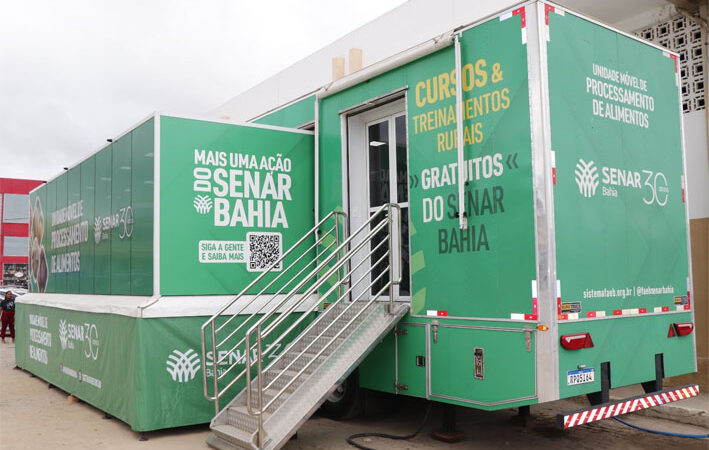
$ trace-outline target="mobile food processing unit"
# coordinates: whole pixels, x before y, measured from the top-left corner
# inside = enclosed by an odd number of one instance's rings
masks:
[[[699,394],[695,385],[663,391],[662,378],[696,371],[677,55],[548,2],[528,2],[444,34],[341,79],[244,124],[155,114],[96,153],[31,193],[30,260],[33,292],[18,302],[17,364],[142,431],[211,421],[210,445],[219,448],[280,448],[321,404],[341,414],[352,406],[352,390],[359,387],[487,410],[520,407],[586,394],[593,406],[559,416],[564,429]],[[647,395],[609,403],[608,389],[641,383]],[[312,124],[312,132],[292,128]]]

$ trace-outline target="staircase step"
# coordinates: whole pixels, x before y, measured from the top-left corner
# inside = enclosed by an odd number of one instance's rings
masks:
[[[308,348],[307,352],[313,353],[317,353],[319,351],[329,343],[333,340],[323,337],[316,339],[312,336],[305,335],[297,340],[289,350],[289,352],[295,351],[300,352]],[[343,337],[339,337],[335,339],[335,342],[329,347],[336,347],[340,345],[345,340]]]
[[[215,436],[211,436],[208,440],[209,444],[217,448],[226,450],[232,448],[252,450],[256,449],[256,447],[253,443],[254,433],[248,432],[227,424],[213,426],[211,429],[218,439],[211,439]]]
[[[226,419],[226,423],[231,426],[246,432],[252,433],[256,431],[258,426],[258,420],[257,416],[249,414],[245,405],[232,405],[227,408]]]
[[[298,372],[294,370],[286,370],[284,374],[277,379],[272,388],[281,390],[288,382],[294,378]],[[269,369],[264,375],[264,386],[265,386],[271,383],[282,370],[278,370],[274,369]]]
[[[332,338],[338,334],[343,328],[351,328],[359,326],[363,321],[364,314],[351,323],[349,323],[352,318],[341,318],[337,320],[330,326],[329,326],[331,322],[318,322],[308,331],[304,337],[311,340],[320,337],[320,339],[324,337],[327,338]],[[347,332],[344,332],[338,336],[341,337],[345,337]]]
[[[341,331],[342,335],[297,378],[263,415],[264,432],[268,439],[261,448],[276,449],[286,444],[288,439],[304,421],[308,419],[323,401],[333,385],[353,369],[408,310],[408,306],[403,304],[395,305],[393,314],[387,313],[387,304],[373,302],[360,317],[347,327],[347,322],[364,307],[363,303],[355,305],[345,314],[349,317],[336,320],[331,328],[333,335]],[[267,403],[292,381],[299,371],[314,358],[330,340],[324,336],[312,341],[348,304],[335,304],[319,317],[318,321],[294,342],[275,365],[271,365],[263,375],[263,388],[275,379],[282,367],[289,367],[263,395],[263,402]],[[208,444],[218,449],[237,448],[254,448],[251,441],[244,439],[245,433],[250,440],[258,428],[258,416],[248,414],[245,404],[246,394],[244,389],[211,423],[217,437],[208,439]],[[255,407],[258,401],[255,393],[258,380],[252,380],[252,401]],[[237,442],[231,448],[223,442]],[[232,432],[236,436],[232,441],[227,434]],[[300,355],[311,342],[312,347]]]

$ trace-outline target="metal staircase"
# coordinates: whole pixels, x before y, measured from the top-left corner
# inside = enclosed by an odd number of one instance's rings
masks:
[[[216,415],[211,423],[212,434],[206,442],[217,449],[280,449],[325,400],[328,394],[352,372],[365,357],[408,311],[410,304],[394,302],[393,287],[401,281],[401,274],[394,274],[392,243],[393,220],[400,220],[400,210],[397,204],[384,204],[368,220],[349,236],[347,232],[347,217],[342,211],[330,213],[233,299],[202,326],[202,354],[204,393],[207,399],[215,402]],[[220,399],[234,394],[237,389],[242,390],[221,410]]]

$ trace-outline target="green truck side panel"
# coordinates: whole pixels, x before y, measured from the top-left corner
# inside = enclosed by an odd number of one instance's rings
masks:
[[[563,301],[581,302],[582,312],[635,308],[674,307],[674,296],[687,296],[688,271],[686,219],[681,180],[683,173],[678,99],[674,61],[659,50],[569,14],[561,16],[552,13],[550,29],[553,36],[548,45],[552,147],[556,153],[557,175],[555,199],[558,276],[562,284]],[[654,108],[635,106],[594,96],[587,84],[598,81],[654,99]],[[576,180],[580,159],[596,164],[599,176],[595,193],[588,198],[582,194]],[[627,106],[630,111],[646,115],[648,127],[594,114],[595,102],[604,100],[603,114],[613,112],[616,106]],[[634,76],[647,83],[646,90],[611,81],[593,73],[594,64]],[[669,288],[674,292],[662,294],[641,294],[639,287]],[[597,295],[605,288],[605,295]]]
[[[424,366],[416,365],[417,357],[422,357],[426,358],[426,329],[424,325],[407,324],[399,324],[397,327],[407,333],[397,337],[398,361],[399,361],[398,376],[398,384],[407,386],[408,389],[400,392],[406,395],[421,397],[425,397],[427,392],[426,385],[426,371],[429,362],[424,359]]]
[[[625,386],[655,379],[655,354],[663,354],[665,377],[695,372],[695,356],[692,344],[692,336],[668,338],[669,327],[674,322],[691,322],[691,313],[673,314],[582,322],[560,323],[559,328],[559,335],[589,332],[595,347],[572,351],[560,349],[559,362],[560,394],[563,398],[601,390],[600,367],[601,362],[610,362],[611,372],[611,388]],[[595,368],[596,375],[594,383],[566,386],[567,372],[576,370],[580,363],[589,368]]]
[[[280,233],[282,237],[282,251],[286,250],[313,226],[313,135],[262,128],[192,120],[161,116],[161,209],[160,213],[161,291],[162,295],[188,295],[231,294],[239,292],[261,272],[248,270],[246,257],[235,263],[215,262],[200,263],[200,258],[213,254],[203,249],[199,241],[240,242],[246,247],[248,232]],[[244,177],[247,173],[261,180],[261,196],[246,190]],[[280,180],[290,188],[275,195],[268,194],[268,179],[272,179],[271,188]],[[237,222],[239,208],[246,217],[250,211],[261,211],[261,224],[256,218]],[[213,203],[213,208],[203,214],[197,212],[194,204],[200,199]],[[223,223],[218,202],[224,202],[230,214]],[[217,159],[196,160],[196,151],[203,151]],[[289,160],[289,165],[271,170],[261,164],[276,164]],[[239,156],[246,156],[257,163],[255,167],[240,163]],[[276,221],[279,207],[285,221]],[[228,187],[230,176],[237,182]],[[297,256],[284,261],[285,267]],[[258,261],[259,255],[254,251],[254,261]],[[253,289],[264,286],[267,279]],[[267,248],[263,252],[264,258],[268,256]],[[278,286],[274,286],[268,292],[273,292]]]
[[[131,173],[132,177],[131,200],[133,215],[133,233],[130,240],[131,250],[131,295],[153,295],[153,220],[154,210],[153,206],[154,186],[154,121],[150,120],[139,126],[131,133],[132,145],[132,166]]]
[[[113,142],[112,158],[111,191],[111,212],[124,211],[127,206],[131,206],[131,173],[132,169],[131,142],[131,135],[130,133]],[[130,295],[130,256],[131,244],[130,239],[126,239],[123,230],[119,229],[111,232],[111,286],[110,291],[112,295]],[[124,216],[124,212],[120,214]]]
[[[95,217],[109,217],[111,214],[112,198],[111,180],[112,149],[113,145],[111,144],[95,155],[96,160],[95,209]],[[101,239],[100,243],[95,245],[94,256],[94,271],[95,275],[94,288],[96,294],[110,294],[111,286],[111,253],[112,239],[105,240]]]
[[[252,123],[267,125],[295,128],[314,120],[314,111],[315,95],[313,94],[275,111],[267,114]]]
[[[509,319],[511,314],[533,314],[531,283],[535,277],[534,228],[526,46],[521,42],[521,22],[518,15],[503,21],[495,19],[464,32],[461,39],[464,99],[465,160],[471,160],[472,180],[464,190],[471,200],[466,207],[470,217],[468,234],[462,237],[458,231],[457,206],[457,177],[455,140],[454,52],[452,46],[322,100],[320,115],[320,216],[341,204],[341,132],[340,111],[407,85],[409,175],[418,177],[419,183],[410,184],[412,314],[425,315],[427,310],[446,311],[451,321],[455,317],[480,317]],[[534,395],[534,376],[517,385],[519,392],[510,393],[509,386],[490,379],[476,383],[470,380],[454,385],[440,385],[440,393],[464,399],[485,402]],[[407,383],[402,376],[411,376],[413,388],[405,394],[425,395],[425,379],[421,379],[422,368],[416,366],[416,357],[425,347],[425,340],[416,343],[407,336],[408,345],[398,347],[407,357],[399,360],[400,383]],[[451,331],[449,335],[468,340],[482,339],[491,355],[502,355],[509,342],[486,337],[498,335],[493,331],[459,332]],[[452,353],[461,345],[452,338],[444,344],[439,342],[432,356],[433,373],[461,360]],[[442,205],[443,215],[441,221],[424,219],[424,206],[437,200]],[[534,375],[533,352],[525,353],[514,370]],[[361,366],[360,376],[365,386],[376,386],[373,362]],[[449,180],[440,187],[427,185],[432,180],[431,169],[438,170],[438,180]],[[472,370],[472,348],[465,347],[467,359],[463,357],[465,370]],[[524,352],[523,333],[510,332],[519,342]],[[492,371],[504,371],[499,360],[493,359]],[[388,377],[383,390],[390,391]]]
[[[609,317],[621,312],[652,313],[663,306],[671,311],[688,304],[688,260],[679,105],[675,62],[660,50],[573,15],[550,14],[550,39],[548,43],[549,88],[552,147],[556,156],[556,185],[554,190],[557,262],[562,304],[574,305],[581,318],[601,310]],[[684,373],[695,370],[692,339],[667,339],[669,323],[691,319],[690,315],[672,315],[624,318],[575,324],[560,322],[560,335],[581,331],[590,332],[596,347],[572,352],[561,349],[559,369],[561,397],[600,390],[600,376],[591,384],[566,386],[566,373],[581,364],[595,368],[599,375],[600,362],[611,361],[612,388],[655,379],[655,353],[663,353],[666,375]]]
[[[320,216],[342,204],[342,194],[338,180],[341,176],[341,127],[339,111],[407,85],[407,96],[409,159],[409,175],[419,177],[420,183],[410,186],[411,259],[421,262],[412,270],[413,314],[425,314],[428,309],[447,311],[449,316],[502,318],[509,319],[511,313],[532,314],[531,282],[535,277],[533,208],[526,48],[521,41],[519,16],[504,21],[493,20],[465,32],[461,40],[463,66],[466,77],[464,84],[464,109],[468,118],[464,123],[466,140],[465,159],[470,160],[474,179],[466,189],[470,216],[469,228],[463,236],[458,230],[457,204],[457,170],[452,168],[457,159],[455,148],[454,95],[440,89],[443,78],[449,87],[454,64],[453,48],[448,48],[322,100],[320,131]],[[424,219],[424,207],[430,202],[440,202],[443,212],[441,221]],[[425,188],[433,177],[431,169],[439,171],[438,180],[449,180],[446,186]],[[505,165],[516,155],[516,167]]]
[[[48,272],[46,286],[38,284],[39,268],[31,267],[31,289],[36,292],[128,295],[152,295],[153,235],[154,122],[151,118],[106,147],[32,193],[30,197],[33,218],[38,215],[43,218],[43,226],[31,226],[31,252],[37,251],[36,261],[40,260],[39,252],[44,249]],[[61,209],[68,206],[71,214],[62,219]],[[41,227],[41,241],[33,242]],[[52,213],[57,213],[57,222],[52,222]],[[52,242],[53,235],[58,241]]]
[[[394,330],[386,335],[380,344],[375,347],[359,366],[359,383],[361,387],[385,392],[394,393],[394,385],[396,381],[396,366],[395,341]]]
[[[396,338],[393,330],[382,341],[359,366],[359,382],[362,387],[384,392],[395,393],[395,383],[400,385],[399,394],[418,397],[426,397],[426,361],[423,366],[416,365],[417,357],[426,357],[426,332],[425,325],[400,322],[396,328],[400,334]],[[398,374],[397,367],[396,361],[398,361]]]
[[[55,188],[55,198],[56,196],[55,206],[57,210],[67,206],[67,179],[68,175],[65,173],[58,177],[53,183]],[[54,264],[50,263],[49,268],[50,278],[54,278],[52,288],[54,292],[66,292],[66,280],[67,276],[66,273],[54,273]]]
[[[79,293],[84,294],[93,294],[95,291],[94,266],[95,262],[95,249],[94,240],[90,233],[89,239],[85,242],[79,245],[79,249],[81,256],[81,269],[79,273]],[[86,160],[80,164],[80,172],[81,182],[80,193],[81,197],[84,201],[84,215],[89,218],[94,217],[95,207],[95,183],[96,159],[93,157]],[[94,223],[89,223],[89,228],[92,229]]]
[[[440,325],[436,343],[431,335],[431,395],[461,399],[471,399],[477,402],[493,403],[535,396],[534,342],[533,333],[530,333],[530,348],[528,352],[524,332],[518,331],[465,328]],[[482,348],[484,352],[484,370],[483,379],[476,379],[474,372],[474,348]]]
[[[79,166],[69,170],[67,174],[68,179],[67,190],[67,204],[72,204],[81,200],[81,167]],[[80,292],[80,271],[68,272],[66,275],[66,285],[65,292]]]
[[[16,322],[17,329],[15,353],[16,364],[63,390],[80,398],[86,402],[130,424],[134,423],[136,415],[133,395],[136,345],[135,319],[117,315],[88,313],[17,303]]]
[[[82,312],[18,303],[16,319],[17,329],[15,355],[17,365],[35,374],[48,382],[127,423],[136,431],[147,431],[209,422],[214,414],[214,405],[203,396],[202,371],[206,370],[210,384],[213,372],[211,352],[207,356],[208,367],[203,368],[200,359],[200,328],[206,317],[185,317],[145,319],[109,314]],[[221,373],[233,362],[239,361],[243,370],[243,345],[240,351],[227,355],[227,360],[219,365],[217,370]],[[243,377],[227,395],[220,400],[223,407],[244,387]],[[275,349],[270,361],[288,344],[287,340]],[[295,322],[296,316],[284,323],[281,331]],[[299,324],[293,333],[301,332],[305,325]],[[244,316],[234,320],[237,325],[243,322]],[[230,382],[232,378],[226,377],[224,383]]]

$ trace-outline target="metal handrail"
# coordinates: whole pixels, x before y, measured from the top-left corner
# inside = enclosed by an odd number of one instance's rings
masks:
[[[341,211],[332,211],[322,219],[287,250],[263,272],[258,276],[203,324],[201,328],[202,366],[203,392],[206,399],[215,402],[215,411],[219,412],[219,399],[244,373],[240,374],[220,392],[218,382],[239,363],[237,359],[220,377],[218,373],[218,366],[228,358],[229,353],[234,351],[244,341],[243,339],[228,351],[222,359],[218,355],[218,350],[241,329],[254,318],[263,313],[265,308],[269,307],[274,299],[317,259],[317,257],[307,263],[305,267],[280,288],[275,294],[271,294],[271,300],[266,303],[234,329],[218,344],[216,339],[217,334],[233,321],[239,313],[245,310],[259,298],[278,280],[313,250],[317,251],[318,247],[329,236],[334,235],[334,241],[325,247],[324,251],[328,250],[333,246],[338,246],[340,239],[340,218],[342,218],[342,227],[346,237],[347,229],[347,214]],[[282,270],[264,287],[222,323],[219,327],[215,327],[217,319],[223,316],[225,312],[246,295],[258,283],[280,266]],[[206,332],[207,328],[211,328],[211,339],[213,383],[213,395],[209,395],[207,375],[207,362]],[[315,243],[302,251],[299,256],[285,268],[284,261],[299,247],[311,237],[315,237]],[[320,227],[330,219],[334,219],[334,226],[318,237]],[[251,350],[247,348],[245,354]]]
[[[258,445],[264,444],[263,413],[276,402],[353,323],[359,319],[369,305],[378,300],[388,290],[388,313],[393,312],[394,286],[400,284],[402,277],[402,264],[398,263],[398,270],[394,274],[394,209],[401,229],[401,208],[397,203],[382,204],[352,235],[348,233],[347,214],[335,210],[322,219],[263,272],[202,325],[201,333],[204,397],[215,402],[215,411],[219,413],[219,399],[244,377],[246,378],[246,405],[248,413],[258,417]],[[297,361],[311,349],[315,341],[319,339],[339,321],[381,281],[386,273],[389,279],[366,303],[315,355],[264,405],[264,394]],[[310,332],[326,319],[332,321],[303,349],[268,382],[264,383],[264,374],[275,369],[297,341],[288,338],[294,331],[320,309],[320,305],[332,296],[331,307],[348,299],[352,302],[335,315],[322,314],[306,326],[300,335]],[[218,326],[217,321],[237,302],[268,275],[273,273],[280,265],[281,271]],[[266,295],[267,301],[238,325],[230,326],[235,318],[258,299]],[[213,383],[211,396],[207,377],[207,332],[211,335]],[[244,354],[228,364],[228,368],[219,373],[217,368],[243,345]],[[353,298],[353,290],[362,288],[361,283],[370,276],[370,283]],[[279,280],[284,280],[275,293],[264,294]],[[291,341],[281,353],[276,355],[277,345],[284,341]],[[240,330],[245,330],[244,335],[234,346],[230,344]],[[330,219],[334,219],[334,225],[321,232],[320,228]],[[377,255],[377,262],[370,259],[388,242],[387,250]],[[234,377],[222,387],[218,384],[230,374]],[[245,366],[239,373],[232,373],[241,362]],[[252,386],[252,370],[256,371],[256,386]],[[266,345],[266,341],[277,329],[279,333]],[[295,258],[286,268],[284,262],[287,257]],[[401,239],[398,239],[398,255],[401,259]],[[308,304],[313,295],[318,296],[319,301]],[[352,268],[355,256],[362,257]],[[273,359],[267,367],[265,363],[267,357]],[[315,251],[314,259],[304,260]],[[255,387],[257,392],[255,402],[252,391]],[[366,270],[361,267],[366,263],[370,264]],[[222,338],[220,332],[227,332],[226,337]],[[220,357],[219,350],[227,349]],[[308,246],[302,246],[306,242],[314,242]],[[297,312],[298,318],[291,319]],[[357,280],[353,282],[355,271]]]
[[[337,262],[309,288],[289,310],[281,314],[271,322],[266,322],[273,315],[274,310],[260,318],[246,333],[245,337],[247,350],[245,354],[246,390],[246,408],[249,414],[258,416],[258,446],[264,443],[263,413],[291,387],[296,381],[342,334],[350,325],[360,317],[371,303],[375,301],[388,289],[389,293],[388,313],[393,313],[394,285],[400,284],[402,276],[400,263],[396,281],[393,272],[393,210],[397,208],[399,227],[401,222],[401,210],[398,204],[384,204],[373,213],[370,218],[345,240],[342,244],[317,267],[328,265],[337,255]],[[282,323],[312,292],[316,292],[334,273],[338,273],[338,282],[329,289],[321,298],[327,298],[337,289],[339,295],[334,304],[339,303],[353,290],[354,284],[342,295],[340,288],[345,280],[350,281],[352,273],[361,265],[356,265],[354,269],[345,269],[343,276],[339,278],[341,269],[348,266],[356,253],[372,241],[386,225],[388,233],[381,242],[388,241],[389,245],[387,251],[356,281],[355,286],[368,275],[372,275],[374,270],[386,256],[389,261],[389,265],[381,269],[381,273],[371,280],[370,284],[320,333],[316,339],[321,337],[338,320],[366,293],[379,281],[384,274],[388,273],[389,279],[356,315],[349,320],[297,374],[293,377],[264,405],[264,392],[313,345],[315,339],[289,363],[280,369],[280,373],[264,387],[263,383],[264,369],[263,365],[264,353],[262,348],[265,338]],[[251,336],[256,333],[256,362],[257,405],[254,409],[252,398],[251,368],[254,364],[251,360]],[[278,336],[274,342],[280,342],[312,311],[319,306],[315,305],[305,311],[286,331]],[[349,249],[350,244],[371,227],[371,229],[353,248]],[[368,259],[381,244],[380,243],[364,257]],[[385,210],[384,220],[372,226]],[[310,324],[309,330],[326,315],[323,315]],[[401,240],[399,239],[399,257],[401,257]],[[346,252],[340,258],[341,251]]]

